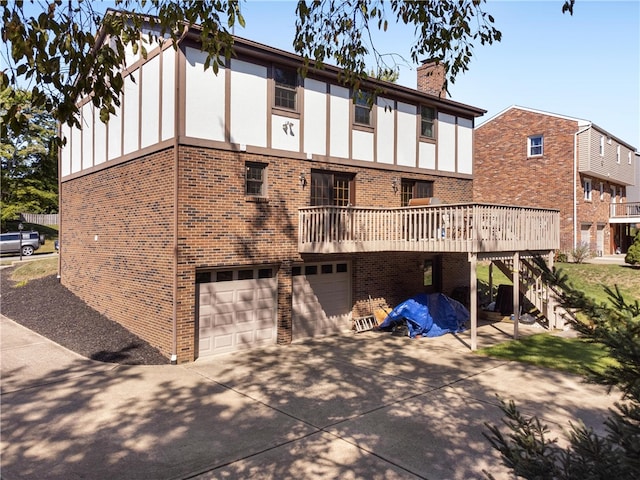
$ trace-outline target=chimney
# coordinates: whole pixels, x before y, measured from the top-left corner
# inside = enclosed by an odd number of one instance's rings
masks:
[[[417,68],[417,90],[423,92],[443,98],[446,98],[446,90],[443,88],[445,76],[444,69],[444,65],[432,59],[422,61],[422,65]]]

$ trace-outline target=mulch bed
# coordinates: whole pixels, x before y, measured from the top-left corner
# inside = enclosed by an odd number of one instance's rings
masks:
[[[26,327],[81,355],[94,360],[125,365],[153,365],[168,364],[169,360],[155,348],[117,323],[107,318],[88,306],[59,282],[55,275],[29,281],[26,285],[18,287],[10,278],[13,268],[5,268],[0,271],[0,312],[4,315]]]

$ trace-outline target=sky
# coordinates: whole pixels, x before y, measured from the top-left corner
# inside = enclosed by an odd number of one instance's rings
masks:
[[[459,76],[449,88],[450,99],[487,110],[486,114],[477,120],[477,126],[512,105],[516,105],[591,121],[640,151],[640,0],[612,1],[576,0],[573,16],[561,12],[563,0],[503,1],[489,0],[484,9],[494,17],[496,28],[502,32],[502,42],[475,47],[469,70]],[[295,1],[249,0],[241,5],[246,27],[235,27],[236,35],[291,52],[295,29]],[[398,53],[408,60],[400,66],[399,84],[416,89],[416,65],[411,65],[409,49],[414,39],[413,28],[400,24],[374,37],[378,51]]]

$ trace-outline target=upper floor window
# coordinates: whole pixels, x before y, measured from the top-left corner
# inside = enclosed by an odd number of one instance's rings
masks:
[[[294,110],[296,109],[297,83],[297,70],[278,67],[274,67],[273,71],[275,86],[275,106],[278,107]]]
[[[245,195],[250,196],[266,196],[266,189],[265,185],[266,181],[266,165],[257,163],[247,162],[245,165]]]
[[[436,113],[434,108],[425,106],[421,106],[421,135],[425,137],[431,138],[435,138],[435,119]]]
[[[604,156],[605,141],[605,137],[604,136],[600,136],[600,140],[599,153],[601,156]]]
[[[617,196],[616,187],[612,185],[611,188],[611,203],[616,203],[617,199]]]
[[[632,153],[630,150],[628,153],[628,164],[631,165],[632,161]]]
[[[592,199],[592,183],[591,179],[586,178],[583,180],[584,200],[587,201],[591,201]]]
[[[543,136],[541,135],[534,136],[528,137],[528,156],[538,156],[543,155]]]
[[[413,198],[426,198],[433,197],[433,182],[429,181],[425,181],[407,180],[403,179],[401,185],[401,206],[409,206],[409,201]]]
[[[311,205],[316,206],[324,205],[347,206],[354,203],[354,187],[353,189],[354,178],[353,174],[333,172],[323,172],[317,171],[312,173],[311,178]]]
[[[621,148],[619,144],[616,149],[616,160],[618,164],[621,162]]]
[[[600,197],[600,201],[604,201],[604,184],[605,183],[601,182],[599,184]]]
[[[371,119],[372,102],[373,100],[372,95],[368,92],[361,91],[357,91],[354,95],[354,122],[357,124],[369,126],[372,124]]]

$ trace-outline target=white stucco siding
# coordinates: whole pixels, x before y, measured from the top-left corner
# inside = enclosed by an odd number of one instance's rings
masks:
[[[166,140],[173,137],[175,134],[175,64],[176,53],[171,47],[162,53],[162,90],[161,99],[162,103],[161,120],[161,140]]]
[[[71,172],[71,155],[72,151],[71,142],[72,139],[71,134],[71,130],[69,126],[64,123],[61,127],[61,135],[63,139],[66,139],[66,144],[61,148],[60,161],[60,173],[61,177],[68,176]]]
[[[84,170],[93,166],[93,131],[94,127],[93,110],[93,104],[90,102],[84,105],[81,110],[82,140],[82,164],[81,168]]]
[[[297,152],[300,150],[300,119],[292,118],[276,115],[272,115],[272,148]]]
[[[71,173],[76,173],[82,170],[82,131],[74,126],[71,130]]]
[[[397,125],[397,165],[416,167],[417,145],[417,106],[398,102]]]
[[[458,128],[457,137],[458,143],[457,147],[458,161],[458,173],[471,174],[473,173],[473,121],[465,118],[458,118]]]
[[[94,108],[94,165],[98,165],[104,163],[107,158],[107,125],[100,120],[99,110]]]
[[[204,66],[207,56],[205,52],[191,48],[186,48],[185,97],[185,132],[186,136],[210,140],[225,141],[225,80],[226,70],[221,66],[216,76],[211,68],[205,70]]]
[[[307,78],[304,82],[304,152],[313,154],[326,155],[327,120],[327,97],[326,93],[327,89],[326,83]]]
[[[156,56],[141,67],[141,137],[141,149],[159,142],[160,104],[160,57]]]
[[[120,156],[122,151],[122,121],[121,108],[117,106],[114,106],[116,112],[110,116],[107,126],[108,134],[108,160],[116,158]]]
[[[374,136],[372,132],[364,131],[354,130],[352,134],[353,147],[352,157],[357,160],[372,161],[374,160]]]
[[[230,127],[232,143],[263,147],[267,147],[267,68],[262,66],[253,64],[238,60],[232,59],[231,64],[231,85],[230,89],[231,103],[231,114]]]
[[[456,117],[445,113],[438,113],[438,144],[437,167],[440,171],[455,172],[456,168]]]
[[[380,97],[377,99],[377,109],[376,113],[377,125],[377,129],[376,144],[377,154],[376,158],[377,162],[387,164],[393,164],[395,159],[394,156],[395,132],[395,116],[394,101]]]
[[[139,106],[140,100],[140,92],[139,88],[140,82],[139,70],[131,73],[129,77],[124,79],[124,83],[123,128],[124,139],[123,137],[123,152],[125,155],[139,149],[139,139],[140,141],[139,126],[140,110]]]
[[[351,103],[348,89],[341,86],[331,85],[330,112],[330,155],[336,157],[349,158],[349,141],[350,123],[349,125]]]
[[[436,145],[433,143],[424,142],[420,142],[419,147],[419,168],[432,169],[432,170],[436,168]]]

